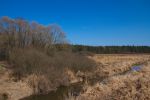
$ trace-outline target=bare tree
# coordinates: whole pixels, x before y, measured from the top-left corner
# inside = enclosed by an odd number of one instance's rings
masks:
[[[16,19],[12,19],[8,17],[2,17],[0,20],[0,34],[7,37],[6,41],[7,41],[8,46],[13,47],[18,47],[23,48],[29,46],[31,46],[43,48],[48,48],[52,46],[53,45],[60,44],[62,45],[66,43],[66,39],[65,34],[59,26],[55,24],[53,25],[46,26],[39,24],[35,22],[31,22],[31,23],[25,20],[20,18]]]

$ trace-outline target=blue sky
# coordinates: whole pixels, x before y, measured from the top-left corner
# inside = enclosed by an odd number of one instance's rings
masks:
[[[67,39],[73,44],[97,45],[149,45],[150,47],[150,0],[0,0],[0,16],[8,16],[12,18],[21,17],[22,17],[30,21],[36,21],[42,24],[46,25],[56,23],[54,24],[59,24],[66,33]]]

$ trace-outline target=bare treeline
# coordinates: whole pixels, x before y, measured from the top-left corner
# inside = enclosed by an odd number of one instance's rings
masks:
[[[5,40],[5,46],[13,47],[17,47],[22,48],[30,46],[37,47],[48,48],[52,46],[54,44],[62,44],[66,43],[65,34],[58,25],[50,25],[46,26],[39,24],[36,22],[30,22],[26,20],[18,18],[19,19],[12,19],[8,17],[4,17],[0,18],[0,39],[4,41],[0,41],[0,42],[4,42]]]

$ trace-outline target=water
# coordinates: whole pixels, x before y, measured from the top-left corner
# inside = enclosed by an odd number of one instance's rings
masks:
[[[40,94],[42,95],[34,95],[21,99],[22,100],[65,100],[65,97],[66,99],[69,95],[70,94],[75,96],[76,94],[76,96],[81,92],[83,85],[82,87],[82,83],[75,83],[77,84],[73,84],[69,86],[63,86],[57,87],[59,88],[55,91],[51,91],[50,93],[44,95]]]
[[[140,71],[142,66],[140,65],[136,65],[138,66],[134,66],[130,69],[133,71]]]
[[[68,96],[67,95],[69,88],[64,86],[60,86],[57,90],[58,91],[53,91],[47,94],[43,95],[33,95],[29,97],[27,97],[23,99],[20,100],[62,100],[66,97],[64,96]]]

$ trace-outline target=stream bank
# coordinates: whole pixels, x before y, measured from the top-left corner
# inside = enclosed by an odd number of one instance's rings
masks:
[[[77,82],[79,83],[74,83],[68,86],[62,86],[58,87],[56,91],[52,91],[47,94],[43,95],[33,95],[19,100],[49,100],[51,97],[51,100],[64,100],[70,95],[74,96],[78,96],[82,91],[83,93],[83,88],[85,84],[82,82]],[[139,71],[141,70],[143,65],[133,65],[135,66],[131,67],[131,69],[121,74],[117,74],[120,75],[124,75],[130,73],[134,71]],[[97,80],[94,79],[89,80],[93,82],[89,82],[91,83],[95,82],[98,80],[96,79]],[[108,78],[101,78],[99,81],[101,82],[106,79]]]

